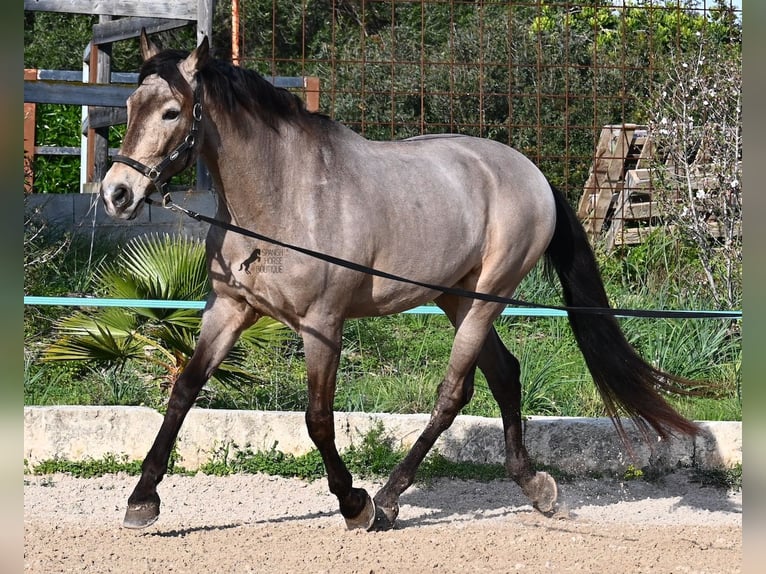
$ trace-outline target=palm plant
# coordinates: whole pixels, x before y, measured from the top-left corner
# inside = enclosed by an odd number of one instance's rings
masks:
[[[160,367],[164,374],[163,388],[170,388],[192,355],[201,321],[199,310],[184,308],[102,307],[79,310],[58,321],[54,326],[57,337],[45,350],[43,361],[85,361],[120,369],[130,360],[146,361]],[[166,235],[147,235],[131,239],[113,261],[102,264],[93,276],[94,293],[100,297],[121,299],[195,301],[205,299],[209,289],[203,244],[199,241],[185,237]],[[252,380],[243,367],[248,347],[277,342],[286,336],[287,330],[284,325],[270,318],[263,318],[245,332],[212,378],[234,386]]]

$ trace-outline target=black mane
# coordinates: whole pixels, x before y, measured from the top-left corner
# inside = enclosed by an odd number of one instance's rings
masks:
[[[281,121],[292,121],[309,115],[304,102],[299,97],[284,89],[275,87],[254,70],[244,69],[222,60],[210,58],[199,72],[199,77],[208,99],[230,114],[245,112],[261,120],[276,129]],[[155,74],[167,81],[173,90],[178,91],[189,102],[192,98],[191,88],[177,68],[178,63],[187,57],[190,53],[180,50],[163,50],[142,65],[139,75],[139,84],[148,76]]]

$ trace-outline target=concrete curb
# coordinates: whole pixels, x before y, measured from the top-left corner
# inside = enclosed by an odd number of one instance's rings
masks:
[[[620,443],[610,420],[599,418],[531,417],[525,424],[525,444],[534,461],[577,475],[594,473],[607,474],[622,473],[631,464],[636,467],[661,470],[694,465],[706,469],[731,467],[742,462],[742,431],[740,422],[701,422],[702,431],[698,437],[658,441],[650,446],[641,441],[630,423],[625,424],[635,444],[632,456]],[[125,455],[131,460],[142,460],[148,450],[162,421],[162,415],[153,409],[142,407],[103,407],[58,406],[54,407],[24,407],[24,457],[30,465],[56,458],[73,461],[101,458],[108,454]],[[286,453],[302,454],[314,448],[306,431],[303,413],[195,409],[189,413],[176,443],[181,465],[190,470],[196,470],[223,447],[264,451],[273,448]],[[499,419],[460,415],[434,447],[449,460],[485,463],[504,463],[504,447],[502,427]],[[388,435],[404,447],[411,446],[428,420],[428,415],[404,415],[349,413],[335,413],[336,442],[340,451],[356,443],[380,422]]]

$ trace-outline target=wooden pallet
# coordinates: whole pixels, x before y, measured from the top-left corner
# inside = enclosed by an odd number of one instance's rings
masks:
[[[654,231],[661,227],[667,228],[671,226],[664,221],[661,206],[654,197],[651,179],[651,170],[646,169],[629,170],[625,178],[622,191],[618,194],[613,210],[609,213],[606,233],[604,237],[605,247],[609,250],[619,246],[640,244]],[[716,177],[695,174],[689,182],[692,190],[705,189],[717,185]],[[717,222],[707,221],[708,231],[711,237],[723,237],[723,230]]]
[[[601,236],[607,224],[609,213],[623,188],[625,176],[629,170],[637,168],[647,168],[651,154],[651,144],[647,145],[647,127],[635,124],[617,124],[603,126],[599,139],[593,163],[590,170],[578,208],[578,215],[592,241]]]
[[[616,247],[641,244],[655,229],[670,227],[663,217],[662,206],[655,198],[652,183],[652,169],[658,169],[656,165],[650,165],[655,150],[645,126],[633,124],[603,126],[593,164],[578,209],[578,214],[592,242],[603,239],[605,248],[610,251]],[[691,169],[689,181],[684,175],[682,189],[690,185],[692,191],[708,189],[717,185],[716,177],[705,174],[704,168],[705,158],[698,158],[694,166],[677,166],[671,163],[664,164],[662,168],[670,173],[683,174],[685,169]],[[711,237],[723,237],[724,230],[717,221],[706,221],[707,231]]]
[[[628,170],[621,190],[618,194],[608,218],[605,239],[605,245],[608,251],[619,245],[631,245],[641,243],[659,224],[660,209],[657,203],[653,198],[651,180],[651,171],[647,168]]]

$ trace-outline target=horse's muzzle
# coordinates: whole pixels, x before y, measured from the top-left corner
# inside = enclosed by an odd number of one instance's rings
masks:
[[[111,181],[108,173],[101,185],[100,194],[106,211],[109,216],[114,218],[130,220],[135,218],[139,213],[144,200],[142,194],[136,194],[131,185],[124,181]]]

